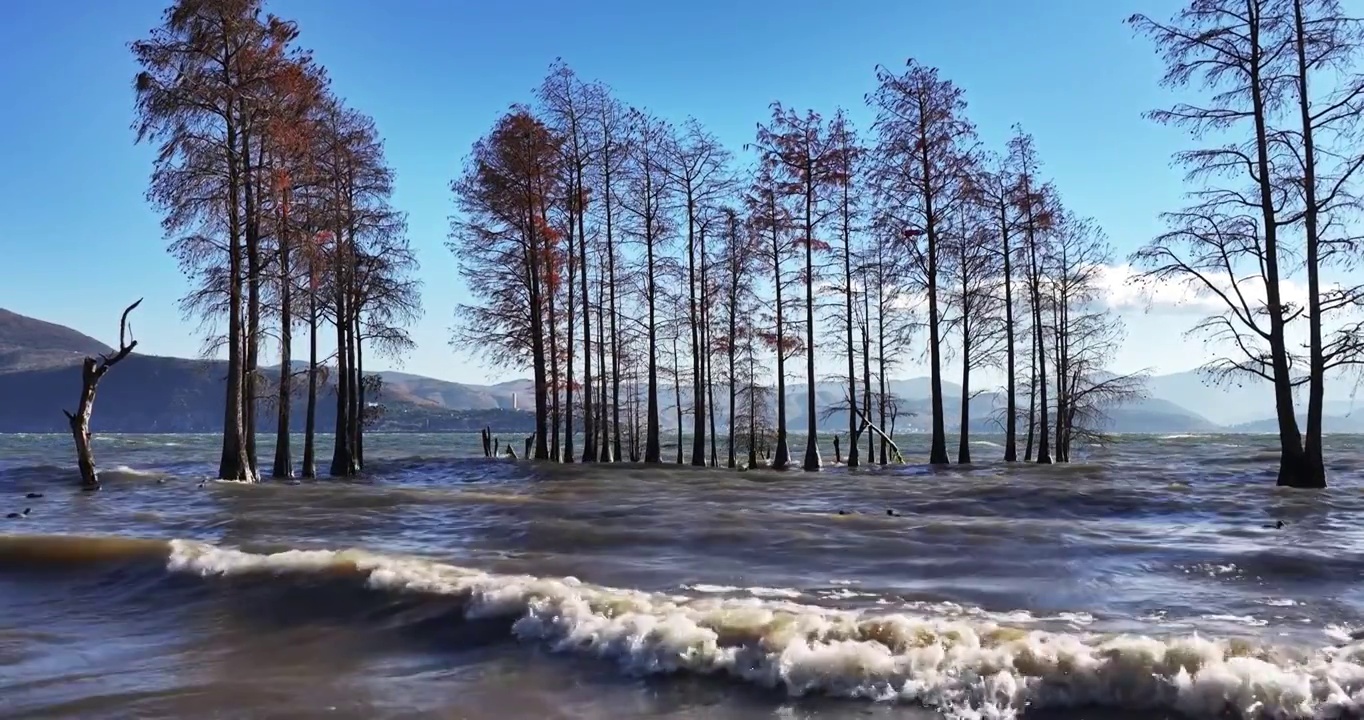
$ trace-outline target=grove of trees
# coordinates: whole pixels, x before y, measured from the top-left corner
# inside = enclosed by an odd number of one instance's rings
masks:
[[[1124,332],[1102,298],[1103,272],[1115,259],[1102,227],[1070,206],[1046,172],[1035,140],[1018,126],[995,148],[981,141],[963,90],[935,68],[913,59],[900,68],[874,67],[875,88],[864,99],[869,124],[858,129],[845,108],[795,109],[776,102],[742,147],[727,147],[696,118],[661,118],[556,60],[539,86],[479,137],[451,186],[455,210],[447,243],[470,293],[457,310],[456,339],[501,368],[530,371],[534,381],[534,459],[664,462],[664,411],[671,403],[678,434],[677,463],[791,466],[791,414],[805,441],[800,467],[820,469],[819,418],[846,417],[848,466],[898,458],[894,428],[909,415],[889,380],[908,360],[922,357],[929,368],[929,463],[949,464],[948,417],[960,429],[956,461],[970,464],[972,417],[993,411],[1004,434],[1003,461],[1068,462],[1077,446],[1101,437],[1105,410],[1142,394],[1142,377],[1108,371]],[[392,206],[395,178],[375,122],[337,96],[323,67],[299,44],[297,24],[267,13],[261,0],[175,0],[159,25],[134,44],[137,139],[157,148],[147,197],[161,213],[171,252],[193,284],[182,309],[205,324],[208,351],[227,360],[220,478],[256,480],[258,412],[278,414],[271,475],[317,474],[316,403],[337,403],[329,474],[353,476],[364,464],[364,428],[378,410],[379,377],[365,374],[365,359],[405,352],[422,304],[404,214]],[[1182,102],[1149,114],[1154,122],[1187,128],[1198,144],[1175,158],[1188,169],[1189,206],[1166,214],[1168,230],[1130,256],[1146,282],[1182,286],[1220,306],[1194,329],[1225,353],[1206,368],[1221,382],[1250,378],[1274,389],[1282,486],[1325,486],[1322,427],[1325,383],[1364,357],[1358,312],[1364,287],[1325,279],[1360,260],[1356,221],[1364,79],[1353,68],[1364,30],[1335,0],[1189,0],[1168,22],[1136,14],[1128,23],[1153,41]],[[973,408],[984,370],[1003,375],[1003,408]],[[303,401],[307,433],[296,464],[288,430],[296,398]],[[960,407],[948,408],[943,383],[960,379]],[[305,333],[307,361],[294,357]]]
[[[1097,438],[1104,408],[1140,394],[1140,378],[1105,372],[1122,334],[1101,300],[1099,270],[1112,256],[1098,225],[1063,206],[1059,192],[1043,178],[1033,141],[1021,130],[995,155],[978,142],[962,91],[934,69],[912,60],[900,71],[877,68],[878,88],[865,99],[876,121],[859,133],[843,109],[826,116],[777,104],[744,148],[728,149],[695,118],[665,119],[621,101],[604,82],[584,80],[559,60],[527,103],[514,105],[475,145],[452,187],[456,207],[448,243],[472,296],[457,311],[456,341],[502,367],[529,370],[535,379],[535,458],[567,462],[617,460],[738,465],[741,458],[785,469],[793,463],[787,432],[791,412],[803,412],[804,470],[821,468],[817,420],[836,412],[847,414],[847,464],[886,463],[899,453],[892,438],[899,409],[887,379],[921,342],[932,370],[931,463],[949,464],[943,366],[953,360],[962,371],[958,462],[969,463],[973,371],[996,367],[1008,373],[1005,459],[1018,460],[1017,435],[1026,432],[1025,460],[1069,461],[1074,440]],[[663,408],[671,404],[679,432],[676,457],[663,457]],[[821,405],[820,390],[836,385],[842,400]],[[803,408],[788,408],[788,388],[803,389]],[[572,450],[577,426],[587,445],[580,457]]]
[[[130,47],[141,69],[135,80],[138,140],[155,144],[157,153],[147,197],[161,211],[172,254],[194,285],[182,308],[205,323],[211,351],[226,351],[227,365],[225,413],[218,478],[250,481],[258,478],[257,412],[272,407],[279,414],[271,475],[290,478],[296,470],[289,431],[294,395],[305,396],[306,430],[299,471],[307,478],[317,474],[315,411],[329,382],[337,408],[329,473],[334,476],[355,475],[364,464],[364,427],[377,410],[378,376],[364,374],[365,353],[398,354],[412,345],[406,327],[420,314],[420,287],[412,276],[418,264],[406,237],[406,217],[390,205],[395,180],[374,122],[332,93],[325,70],[297,42],[296,24],[264,12],[261,0],[178,0],[165,11],[162,24]],[[307,331],[307,363],[293,361],[294,331]]]
[[[1193,0],[1167,23],[1137,14],[1128,23],[1153,40],[1166,67],[1165,85],[1192,92],[1189,100],[1149,114],[1158,123],[1187,128],[1200,145],[1176,156],[1187,171],[1190,205],[1165,215],[1168,230],[1132,256],[1150,281],[1180,284],[1220,307],[1194,329],[1226,353],[1207,367],[1218,381],[1264,383],[1272,389],[1280,444],[1279,486],[1325,488],[1322,425],[1326,376],[1360,364],[1364,349],[1357,311],[1364,300],[1364,285],[1323,284],[1322,273],[1350,267],[1359,261],[1357,186],[1364,160],[1358,138],[1364,111],[1364,79],[1354,67],[1364,36],[1362,21],[1347,15],[1338,0]],[[1303,298],[1289,296],[1289,279],[1299,271],[1307,277]],[[1295,390],[1307,387],[1305,427],[1299,424]]]

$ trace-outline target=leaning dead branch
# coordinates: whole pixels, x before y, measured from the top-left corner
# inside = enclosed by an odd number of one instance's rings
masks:
[[[64,409],[74,438],[83,489],[90,491],[100,488],[91,448],[90,419],[98,383],[111,368],[129,355],[137,345],[137,341],[132,338],[131,329],[128,324],[128,315],[143,302],[139,299],[124,310],[120,320],[119,349],[112,355],[100,354],[98,359],[86,356],[82,368],[82,388],[78,408],[75,414]]]

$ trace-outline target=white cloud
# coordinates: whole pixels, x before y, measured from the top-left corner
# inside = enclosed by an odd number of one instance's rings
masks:
[[[1101,267],[1099,281],[1108,306],[1117,311],[1141,311],[1204,315],[1223,311],[1227,308],[1222,299],[1199,282],[1162,279],[1154,280],[1141,277],[1141,272],[1126,263]],[[1241,295],[1253,309],[1263,305],[1266,298],[1264,285],[1257,276],[1245,276],[1236,280]],[[1305,305],[1308,294],[1304,286],[1290,279],[1286,279],[1280,282],[1281,296],[1284,301],[1297,306]],[[1218,289],[1234,298],[1232,281],[1224,276],[1211,278]]]

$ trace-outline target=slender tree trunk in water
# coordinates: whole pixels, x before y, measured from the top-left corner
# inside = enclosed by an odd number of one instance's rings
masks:
[[[564,380],[560,374],[558,338],[554,291],[552,287],[547,294],[549,351],[550,395],[550,409],[551,415],[550,438],[551,459],[561,461],[560,430],[563,420],[560,403]]]
[[[727,358],[728,362],[728,379],[729,393],[728,412],[727,468],[735,468],[737,464],[736,447],[735,448],[736,434],[735,430],[737,393],[736,370],[737,301],[738,289],[737,284],[738,280],[732,273],[729,285]],[[734,260],[730,259],[730,268],[734,267]]]
[[[1036,362],[1037,358],[1037,337],[1036,328],[1034,328],[1031,351],[1032,351],[1030,374],[1029,391],[1028,421],[1027,425],[1025,453],[1024,462],[1031,462],[1034,449],[1036,414],[1037,376]]]
[[[248,480],[249,466],[242,441],[243,428],[242,405],[242,329],[240,284],[236,278],[240,278],[240,243],[234,238],[231,243],[229,266],[229,275],[233,278],[229,290],[228,354],[226,389],[227,393],[222,450],[218,476],[221,480]]]
[[[1040,282],[1040,275],[1037,258],[1035,237],[1031,237],[1031,208],[1029,208],[1031,272],[1031,287],[1036,355],[1035,360],[1036,365],[1035,382],[1039,385],[1037,409],[1039,416],[1038,423],[1036,463],[1049,465],[1052,461],[1048,445],[1049,441],[1047,380],[1045,352],[1045,338],[1042,320]]]
[[[684,464],[683,439],[683,433],[684,427],[681,400],[680,375],[680,358],[676,336],[673,336],[673,360],[675,395],[675,405],[677,418],[678,434],[676,464]]]
[[[692,355],[693,393],[693,432],[691,465],[704,465],[706,443],[705,432],[705,397],[703,384],[703,363],[701,345],[700,315],[698,311],[697,292],[695,208],[692,198],[688,197],[687,204],[687,236],[689,311],[688,316]],[[679,459],[681,456],[681,449],[679,445]]]
[[[813,189],[810,185],[813,175],[807,168],[806,177],[807,186],[805,198],[806,302],[806,312],[807,426],[807,444],[803,464],[804,471],[816,471],[821,469],[822,464],[818,446],[815,364],[815,348],[813,298]]]
[[[280,300],[281,313],[280,322],[280,360],[277,427],[272,476],[276,478],[292,478],[292,464],[290,434],[290,419],[292,387],[292,363],[291,354],[293,318],[291,312],[292,295],[291,288],[290,248],[286,239],[281,238],[279,252]]]
[[[356,352],[356,342],[355,321],[353,317],[347,326],[346,352],[348,356],[347,365],[350,376],[348,399],[349,403],[348,418],[349,445],[351,453],[351,461],[352,475],[359,471],[358,452],[362,419],[361,413],[363,407],[360,402],[360,375],[357,369],[358,363]],[[358,312],[353,301],[349,310],[352,315]]]
[[[712,318],[709,301],[709,290],[707,274],[707,252],[704,226],[699,234],[701,262],[700,278],[703,301],[700,306],[701,316],[701,344],[704,375],[710,451],[710,466],[718,467],[717,446],[717,435],[715,421],[712,369],[713,363],[711,355],[711,326]]]
[[[352,476],[353,461],[350,445],[350,386],[351,374],[348,366],[347,337],[349,311],[345,295],[345,276],[341,234],[337,236],[337,265],[338,264],[335,317],[337,358],[336,412],[333,455],[329,475],[336,477]]]
[[[1000,213],[1001,231],[1003,246],[1003,273],[1006,349],[1006,405],[1004,461],[1014,463],[1017,459],[1017,418],[1016,395],[1016,358],[1013,307],[1011,252],[1008,228],[1007,207],[1001,202]]]
[[[879,394],[878,398],[879,426],[884,429],[887,427],[888,401],[886,368],[886,359],[885,328],[884,321],[886,304],[884,290],[883,278],[884,266],[880,265],[877,272],[878,312],[877,320],[878,328],[878,376]],[[888,463],[888,441],[882,436],[879,446],[878,463],[883,466]]]
[[[610,317],[610,330],[612,354],[611,391],[611,429],[613,448],[613,457],[617,460],[623,459],[622,450],[620,412],[621,369],[620,364],[620,346],[617,328],[617,317],[618,313],[616,279],[615,271],[616,267],[613,228],[613,220],[611,188],[610,138],[607,138],[603,153],[605,225],[607,251]],[[634,460],[633,450],[630,458]]]
[[[638,396],[639,385],[637,375],[634,376],[631,389],[633,399],[632,403],[631,430],[631,458],[633,462],[640,462],[645,451],[641,449],[639,437],[648,433],[641,426],[641,421],[647,426],[647,420],[640,420],[640,404]],[[645,442],[647,446],[647,437]],[[661,459],[655,462],[661,462]]]
[[[970,374],[970,354],[971,350],[969,338],[970,331],[966,321],[963,321],[962,375],[960,409],[960,426],[958,456],[957,462],[962,465],[971,463],[969,440],[970,430],[970,399],[971,395]]]
[[[842,203],[842,230],[844,250],[844,278],[846,346],[848,374],[849,428],[849,449],[847,467],[856,467],[860,464],[859,453],[859,417],[857,404],[858,386],[855,370],[856,365],[853,314],[853,280],[851,260],[851,245],[850,192],[851,172],[841,182],[843,192]]]
[[[715,405],[713,383],[711,375],[712,361],[707,357],[706,365],[706,381],[707,399],[709,430],[710,456],[710,465],[718,468],[717,439],[717,433],[714,409]]]
[[[932,430],[930,456],[930,464],[939,465],[949,464],[946,447],[940,352],[941,343],[936,283],[936,263],[934,259],[934,250],[929,251],[929,309],[931,396]]]
[[[363,471],[364,465],[364,445],[365,421],[368,414],[368,402],[366,397],[363,367],[363,337],[360,331],[358,318],[356,324],[356,330],[353,341],[355,364],[355,376],[356,402],[357,410],[354,416],[355,437],[353,446],[356,466]]]
[[[548,436],[549,384],[546,363],[544,321],[544,274],[539,258],[550,256],[547,241],[536,234],[537,224],[535,220],[537,214],[543,221],[544,212],[533,192],[527,192],[524,223],[528,227],[526,249],[523,259],[526,270],[525,284],[529,289],[529,302],[535,411],[534,460],[543,461],[549,458]]]
[[[567,279],[568,290],[567,305],[566,372],[564,384],[564,434],[561,461],[567,463],[574,463],[574,394],[573,390],[574,372],[576,307],[575,302],[575,275],[577,262],[574,241],[574,225],[571,217],[569,223],[567,263]],[[583,268],[584,276],[587,271]]]
[[[308,390],[305,419],[305,442],[304,446],[302,476],[306,478],[316,478],[315,436],[316,432],[316,414],[318,379],[318,339],[316,290],[310,288],[309,305],[309,351]]]
[[[242,299],[241,294],[242,272],[242,236],[239,200],[241,196],[241,179],[239,160],[229,158],[228,167],[229,204],[228,223],[229,244],[228,293],[228,352],[224,428],[218,478],[228,480],[249,480],[249,467],[242,442],[243,427],[242,406]],[[235,114],[229,110],[226,125],[227,145],[235,150],[238,141]]]
[[[1303,12],[1303,0],[1294,0],[1294,42],[1297,62],[1298,104],[1302,133],[1305,203],[1306,267],[1308,280],[1309,364],[1308,399],[1305,442],[1303,450],[1302,473],[1298,478],[1286,478],[1297,482],[1285,482],[1284,472],[1280,473],[1279,484],[1311,488],[1325,488],[1326,482],[1322,443],[1322,418],[1324,407],[1324,383],[1325,363],[1322,333],[1321,302],[1319,279],[1319,252],[1320,230],[1319,205],[1316,182],[1314,130],[1308,82],[1309,68],[1306,53],[1308,38]]]
[[[757,464],[757,428],[756,424],[757,408],[757,389],[755,385],[756,358],[750,348],[748,356],[749,364],[749,372],[748,376],[750,380],[749,405],[749,431],[748,454],[748,468],[754,468]]]
[[[594,415],[591,334],[591,309],[588,276],[587,243],[584,220],[585,208],[583,201],[585,193],[582,181],[582,168],[575,169],[578,192],[576,217],[578,225],[579,249],[579,264],[581,275],[582,316],[583,330],[583,375],[584,379],[582,391],[584,442],[582,457],[582,462],[595,462],[597,458],[597,428]]]
[[[1064,439],[1063,419],[1066,415],[1068,405],[1067,374],[1067,363],[1065,353],[1065,341],[1066,327],[1062,307],[1066,299],[1064,294],[1056,298],[1052,308],[1053,318],[1053,329],[1057,378],[1056,387],[1057,408],[1053,459],[1058,462],[1066,462],[1063,443]],[[1062,267],[1066,267],[1064,253],[1062,257]]]
[[[606,267],[600,267],[599,274],[597,305],[597,345],[599,374],[597,378],[599,393],[597,400],[598,418],[595,427],[595,441],[598,453],[597,460],[601,462],[611,462],[613,458],[611,451],[611,443],[614,431],[607,419],[608,406],[605,356],[606,350],[604,312]]]
[[[776,448],[771,464],[772,469],[785,470],[790,462],[786,430],[785,358],[782,286],[782,279],[780,269],[780,250],[778,229],[774,221],[772,232],[774,269],[777,373],[776,377],[777,411]],[[777,217],[775,196],[769,198],[772,218]]]
[[[654,279],[654,252],[652,236],[647,241],[648,268],[650,275],[646,282],[648,310],[648,361],[646,434],[644,456],[644,463],[661,463],[661,452],[659,419],[656,316],[655,312],[656,296],[656,283]],[[646,229],[646,233],[652,233],[652,229]]]
[[[1256,136],[1256,172],[1258,183],[1264,251],[1262,264],[1266,285],[1266,303],[1269,319],[1269,343],[1275,390],[1275,400],[1280,442],[1281,460],[1277,485],[1293,487],[1310,484],[1310,474],[1295,413],[1284,328],[1284,307],[1281,298],[1277,232],[1281,224],[1276,216],[1277,201],[1270,161],[1270,146],[1262,69],[1267,62],[1263,57],[1261,43],[1261,21],[1256,17],[1249,22],[1249,44],[1251,48],[1249,85]]]
[[[870,346],[869,319],[861,325],[861,334],[863,357],[863,402],[862,409],[867,418],[871,417],[872,408],[871,399],[872,395],[870,365]],[[875,434],[867,432],[867,463],[875,463]],[[869,297],[864,286],[864,312],[869,315]]]
[[[242,132],[243,160],[246,164],[243,183],[247,269],[247,302],[242,396],[243,438],[249,476],[253,479],[259,477],[256,438],[257,371],[258,366],[260,317],[260,228],[259,205],[255,191],[258,180],[251,164],[251,144],[248,133]]]

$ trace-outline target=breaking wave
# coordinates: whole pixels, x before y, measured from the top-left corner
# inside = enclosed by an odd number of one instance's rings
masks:
[[[1082,632],[1084,617],[1077,617],[1075,632],[1049,632],[994,620],[990,614],[964,612],[947,618],[911,605],[895,611],[851,610],[801,604],[766,588],[694,586],[689,596],[596,586],[577,579],[495,574],[419,559],[351,550],[297,550],[260,554],[179,539],[169,543],[168,567],[172,572],[209,577],[346,577],[376,592],[437,596],[457,603],[461,617],[450,622],[498,619],[509,623],[511,637],[556,651],[600,658],[635,676],[684,673],[725,677],[798,696],[812,695],[919,704],[965,720],[1013,718],[1024,712],[1086,707],[1174,712],[1195,718],[1356,718],[1364,704],[1364,641],[1317,649],[1269,646],[1243,640],[1187,636],[1155,637]]]

